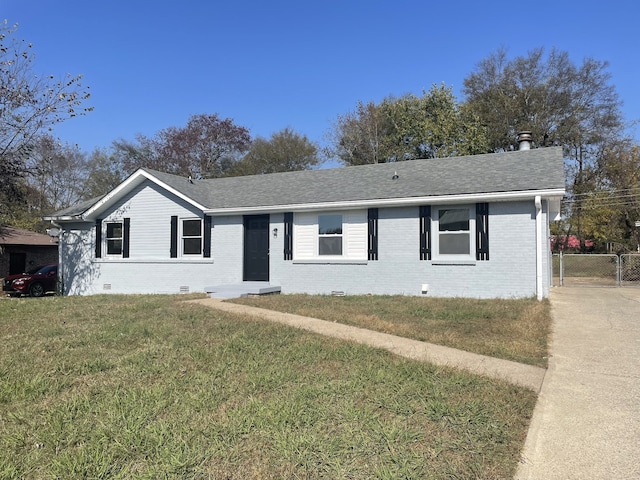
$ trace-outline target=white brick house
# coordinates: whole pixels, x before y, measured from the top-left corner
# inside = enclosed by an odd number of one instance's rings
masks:
[[[547,297],[550,285],[549,222],[558,216],[565,183],[561,148],[554,147],[502,153],[252,176],[193,181],[189,179],[145,169],[138,170],[106,196],[45,217],[60,228],[60,271],[66,295],[81,295],[103,293],[168,293],[206,291],[210,286],[255,281],[266,282],[281,289],[282,293],[394,294],[491,298],[496,297]]]

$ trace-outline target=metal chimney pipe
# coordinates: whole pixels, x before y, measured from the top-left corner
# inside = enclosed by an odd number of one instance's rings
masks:
[[[532,136],[532,132],[530,131],[520,131],[517,136],[517,140],[519,144],[519,146],[518,150],[530,150],[531,148]]]

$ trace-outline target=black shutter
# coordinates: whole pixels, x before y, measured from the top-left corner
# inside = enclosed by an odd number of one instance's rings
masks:
[[[369,208],[368,211],[368,260],[378,260],[378,208]]]
[[[285,212],[284,215],[284,260],[293,260],[293,212]]]
[[[101,258],[102,233],[102,221],[101,219],[97,219],[95,225],[95,257],[97,258]]]
[[[130,218],[124,218],[123,227],[123,249],[122,254],[123,258],[129,258],[130,236]]]
[[[211,257],[211,239],[212,217],[205,214],[204,219],[204,240],[203,257],[207,258]]]
[[[431,206],[419,206],[420,230],[420,260],[431,260]]]
[[[476,260],[489,260],[489,203],[476,203]]]
[[[177,258],[178,244],[178,216],[171,216],[171,228],[170,251],[170,258]]]

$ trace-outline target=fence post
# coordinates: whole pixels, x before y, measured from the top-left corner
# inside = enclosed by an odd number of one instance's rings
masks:
[[[561,249],[559,252],[559,283],[561,287],[564,286],[564,273],[563,256],[563,252]]]
[[[622,276],[623,278],[622,271],[623,265],[622,258],[622,254],[616,256],[616,260],[617,264],[616,266],[617,278],[617,286],[621,286],[622,284]]]

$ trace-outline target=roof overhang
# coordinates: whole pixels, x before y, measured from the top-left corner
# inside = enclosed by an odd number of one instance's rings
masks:
[[[349,210],[365,208],[388,207],[394,207],[462,203],[521,201],[531,201],[537,196],[559,203],[566,193],[564,188],[557,189],[501,192],[433,196],[405,197],[386,199],[353,200],[349,201],[310,203],[282,205],[256,206],[244,206],[224,208],[204,209],[204,214],[215,216],[243,214],[273,213],[291,211]]]

